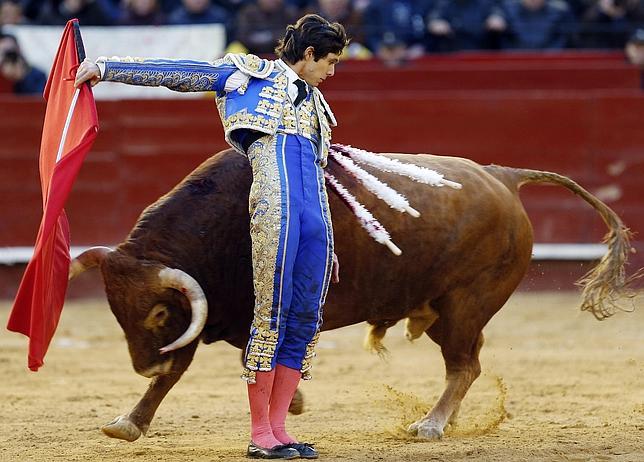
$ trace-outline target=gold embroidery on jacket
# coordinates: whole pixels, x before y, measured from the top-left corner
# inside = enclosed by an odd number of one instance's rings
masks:
[[[259,94],[260,97],[270,99],[282,103],[286,100],[286,92],[282,89],[276,88],[273,84],[273,86],[268,85],[263,87]]]
[[[309,98],[301,103],[296,109],[290,100],[284,104],[282,124],[279,130],[284,133],[294,134],[298,134],[318,144],[320,136],[318,117],[315,111],[315,106],[311,98]]]
[[[184,92],[213,90],[216,83],[219,79],[219,74],[207,74],[196,71],[197,72],[154,70],[142,70],[134,71],[128,70],[108,69],[104,80],[129,84],[148,86],[164,86],[170,89]]]

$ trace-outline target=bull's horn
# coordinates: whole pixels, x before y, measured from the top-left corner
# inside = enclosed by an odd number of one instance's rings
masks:
[[[191,323],[183,334],[173,342],[163,347],[159,351],[163,354],[178,349],[187,345],[199,336],[205,325],[208,311],[207,301],[204,293],[197,281],[186,273],[178,269],[164,268],[159,273],[159,278],[162,286],[178,290],[184,294],[190,302],[192,314]]]
[[[108,253],[112,252],[111,248],[101,246],[98,246],[87,249],[71,261],[69,268],[68,280],[71,280],[88,269],[100,265],[103,260]]]

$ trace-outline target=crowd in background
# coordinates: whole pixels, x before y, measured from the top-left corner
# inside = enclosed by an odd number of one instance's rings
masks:
[[[621,48],[640,23],[644,23],[644,0],[0,0],[0,24],[28,24],[61,25],[76,16],[83,26],[189,24],[222,23],[226,25],[229,41],[243,46],[250,52],[260,54],[270,53],[286,25],[293,22],[303,13],[316,12],[329,19],[343,23],[349,30],[355,44],[363,46],[372,53],[379,54],[383,48],[402,46],[424,52],[438,52],[479,49],[560,49],[569,47],[584,48]]]
[[[286,25],[293,23],[302,13],[315,12],[333,21],[341,22],[346,28],[352,40],[344,55],[356,59],[378,57],[388,64],[395,65],[423,54],[467,50],[559,50],[567,48],[622,48],[644,23],[644,0],[0,0],[0,25],[18,24],[62,25],[72,18],[78,18],[82,26],[193,24],[221,23],[226,26],[228,51],[270,55]]]

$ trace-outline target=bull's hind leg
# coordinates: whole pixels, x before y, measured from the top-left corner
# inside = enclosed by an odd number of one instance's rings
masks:
[[[446,383],[445,390],[432,409],[422,418],[409,426],[409,432],[422,438],[437,439],[442,438],[444,429],[450,421],[456,419],[462,401],[470,387],[481,373],[481,365],[479,361],[479,352],[483,344],[482,328],[492,316],[505,303],[505,298],[488,290],[487,296],[477,296],[471,295],[482,291],[474,291],[469,287],[460,289],[434,303],[439,314],[438,318],[427,330],[428,335],[441,346],[446,372],[445,379]]]
[[[515,237],[510,240],[515,244],[507,248],[497,259],[504,264],[490,266],[484,271],[479,271],[469,284],[458,286],[440,298],[432,301],[431,305],[440,316],[426,332],[440,346],[446,367],[446,387],[438,401],[428,414],[410,426],[409,431],[421,437],[433,439],[441,438],[447,423],[456,418],[462,401],[470,387],[481,372],[479,353],[484,341],[482,329],[496,312],[503,306],[523,277],[530,260],[530,239],[521,240]],[[494,253],[488,253],[488,257],[493,259]]]
[[[472,335],[460,336],[459,331],[463,328],[442,330],[446,323],[441,323],[441,325],[430,328],[428,333],[437,343],[441,344],[443,356],[446,364],[446,388],[436,404],[427,415],[409,426],[409,432],[423,438],[434,439],[441,439],[444,429],[448,423],[455,421],[462,401],[470,387],[480,374],[481,369],[478,357],[480,349],[483,344],[483,336],[480,330]]]

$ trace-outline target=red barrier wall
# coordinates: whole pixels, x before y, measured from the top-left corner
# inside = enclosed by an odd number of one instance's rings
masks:
[[[550,170],[569,176],[608,203],[635,232],[644,229],[643,177],[644,173],[644,95],[637,87],[639,75],[614,54],[582,55],[567,59],[518,55],[494,61],[489,55],[467,55],[450,64],[449,59],[417,63],[408,70],[387,70],[375,63],[344,64],[326,86],[325,93],[341,125],[334,131],[334,141],[382,152],[424,152],[468,157],[478,162]],[[226,147],[213,101],[205,99],[185,100],[99,102],[100,134],[73,189],[67,210],[71,225],[73,245],[112,244],[122,240],[143,208],[172,187],[207,156]],[[0,246],[33,245],[41,213],[37,159],[44,104],[38,99],[17,99],[6,97],[0,99],[0,212]],[[537,242],[597,243],[606,230],[595,210],[562,188],[531,186],[523,188],[522,197],[533,223]],[[539,68],[545,88],[515,88],[517,71],[529,75]],[[436,90],[431,88],[438,79],[467,90]],[[569,273],[572,279],[582,274],[578,264],[566,265],[562,277]],[[607,72],[616,74],[611,87],[603,80]],[[643,258],[635,254],[632,267],[644,266]],[[638,235],[634,246],[644,251],[643,241]],[[440,66],[452,77],[432,73]],[[573,89],[573,82],[580,79],[583,90]],[[561,71],[576,66],[585,73]]]
[[[546,54],[524,53],[459,53],[440,55],[427,55],[400,68],[393,70],[374,60],[339,64],[337,75],[325,83],[325,94],[330,89],[352,91],[357,89],[380,92],[392,89],[392,84],[405,91],[430,90],[436,91],[455,90],[574,90],[597,89],[632,89],[640,86],[640,74],[638,69],[628,64],[621,52],[581,52],[577,51]]]

